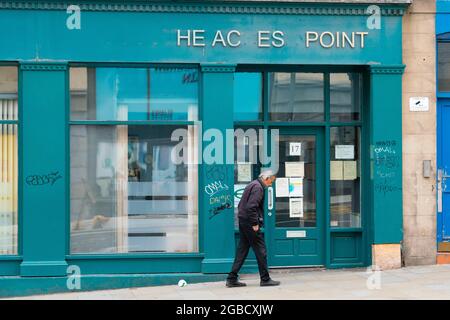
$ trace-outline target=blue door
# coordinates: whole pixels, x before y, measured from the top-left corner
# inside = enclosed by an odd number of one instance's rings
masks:
[[[446,242],[450,242],[450,99],[438,100],[438,152],[438,200],[438,215],[437,219],[438,223],[437,230],[437,237],[439,248],[445,248],[449,246],[441,245]]]

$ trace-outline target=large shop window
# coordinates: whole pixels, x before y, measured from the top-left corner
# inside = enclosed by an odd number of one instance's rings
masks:
[[[438,92],[450,92],[450,42],[439,42],[438,45]]]
[[[198,252],[198,199],[197,137],[196,125],[186,120],[197,120],[198,98],[198,74],[196,69],[158,68],[71,68],[71,162],[71,253],[83,253]],[[78,120],[97,120],[91,122]]]
[[[361,200],[360,195],[361,191],[360,158],[360,128],[356,127],[332,127],[330,130],[330,177],[330,214],[331,212],[330,223],[331,227],[352,227],[357,228],[361,227]]]
[[[16,255],[18,252],[18,169],[18,145],[17,141],[18,123],[18,71],[17,67],[9,66],[0,67],[0,167],[0,255]]]

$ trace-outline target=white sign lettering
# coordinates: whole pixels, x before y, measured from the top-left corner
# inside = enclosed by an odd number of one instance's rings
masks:
[[[242,32],[238,30],[222,31],[224,30],[217,30],[213,32],[209,39],[206,38],[207,30],[185,30],[177,29],[177,46],[194,47],[202,47],[209,46],[214,47],[218,46],[235,48],[241,46],[241,38]],[[306,31],[304,36],[306,48],[317,46],[327,49],[330,48],[365,48],[366,37],[370,34],[366,31],[355,31],[351,32],[339,31],[325,31],[321,32],[311,31]],[[283,48],[286,44],[286,32],[279,30],[255,30],[256,38],[256,44],[258,48]]]

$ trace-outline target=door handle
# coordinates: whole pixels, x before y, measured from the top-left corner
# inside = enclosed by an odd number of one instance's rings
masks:
[[[438,174],[437,193],[437,199],[438,203],[437,204],[438,208],[437,209],[438,213],[441,213],[442,211],[442,185],[443,175],[443,171],[442,169],[438,169]]]
[[[268,209],[269,211],[273,209],[273,189],[272,187],[268,187]]]

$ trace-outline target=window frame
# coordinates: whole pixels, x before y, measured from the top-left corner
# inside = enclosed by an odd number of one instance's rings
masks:
[[[67,220],[66,227],[66,259],[95,259],[101,257],[118,259],[153,258],[196,257],[203,256],[203,241],[201,234],[203,227],[203,217],[201,208],[201,195],[199,191],[196,198],[198,210],[197,233],[197,246],[198,250],[195,252],[137,252],[115,253],[102,253],[98,252],[90,253],[73,253],[71,250],[71,188],[71,163],[70,156],[71,138],[70,131],[71,127],[76,125],[95,126],[157,126],[174,125],[197,126],[201,125],[202,106],[201,91],[201,73],[199,65],[195,64],[131,63],[78,63],[74,62],[68,64],[66,79],[67,104],[66,109],[66,152],[68,161],[66,163],[67,180],[66,187],[67,206],[66,213]],[[196,120],[132,120],[128,121],[124,120],[71,120],[71,113],[70,70],[73,68],[164,68],[168,69],[173,68],[191,69],[198,71],[198,82],[197,89],[198,105],[197,114],[198,116]],[[197,163],[197,179],[199,187],[201,182],[201,164]],[[200,139],[197,143],[201,143]]]
[[[319,127],[324,130],[325,140],[325,160],[327,173],[325,184],[326,188],[325,195],[326,206],[325,219],[325,229],[328,234],[332,232],[368,232],[368,228],[367,224],[370,223],[369,211],[366,207],[365,203],[369,200],[365,194],[364,187],[368,185],[367,168],[367,164],[364,163],[368,160],[364,152],[367,142],[367,135],[369,131],[368,114],[368,80],[366,76],[367,71],[364,67],[352,66],[322,66],[252,66],[243,65],[236,68],[236,73],[241,72],[261,72],[263,79],[263,115],[262,120],[256,121],[234,121],[234,129],[241,127],[255,127],[267,129],[279,127]],[[350,127],[356,127],[360,133],[360,149],[361,153],[360,160],[361,179],[360,196],[360,227],[331,227],[330,222],[331,217],[330,200],[330,129],[333,127]],[[270,83],[269,74],[272,72],[292,72],[323,73],[324,89],[324,120],[319,122],[291,121],[271,121],[269,112],[270,104]],[[331,120],[330,87],[330,73],[356,73],[361,75],[361,88],[359,104],[359,120],[355,120],[342,122]],[[237,228],[234,233],[238,233]]]

